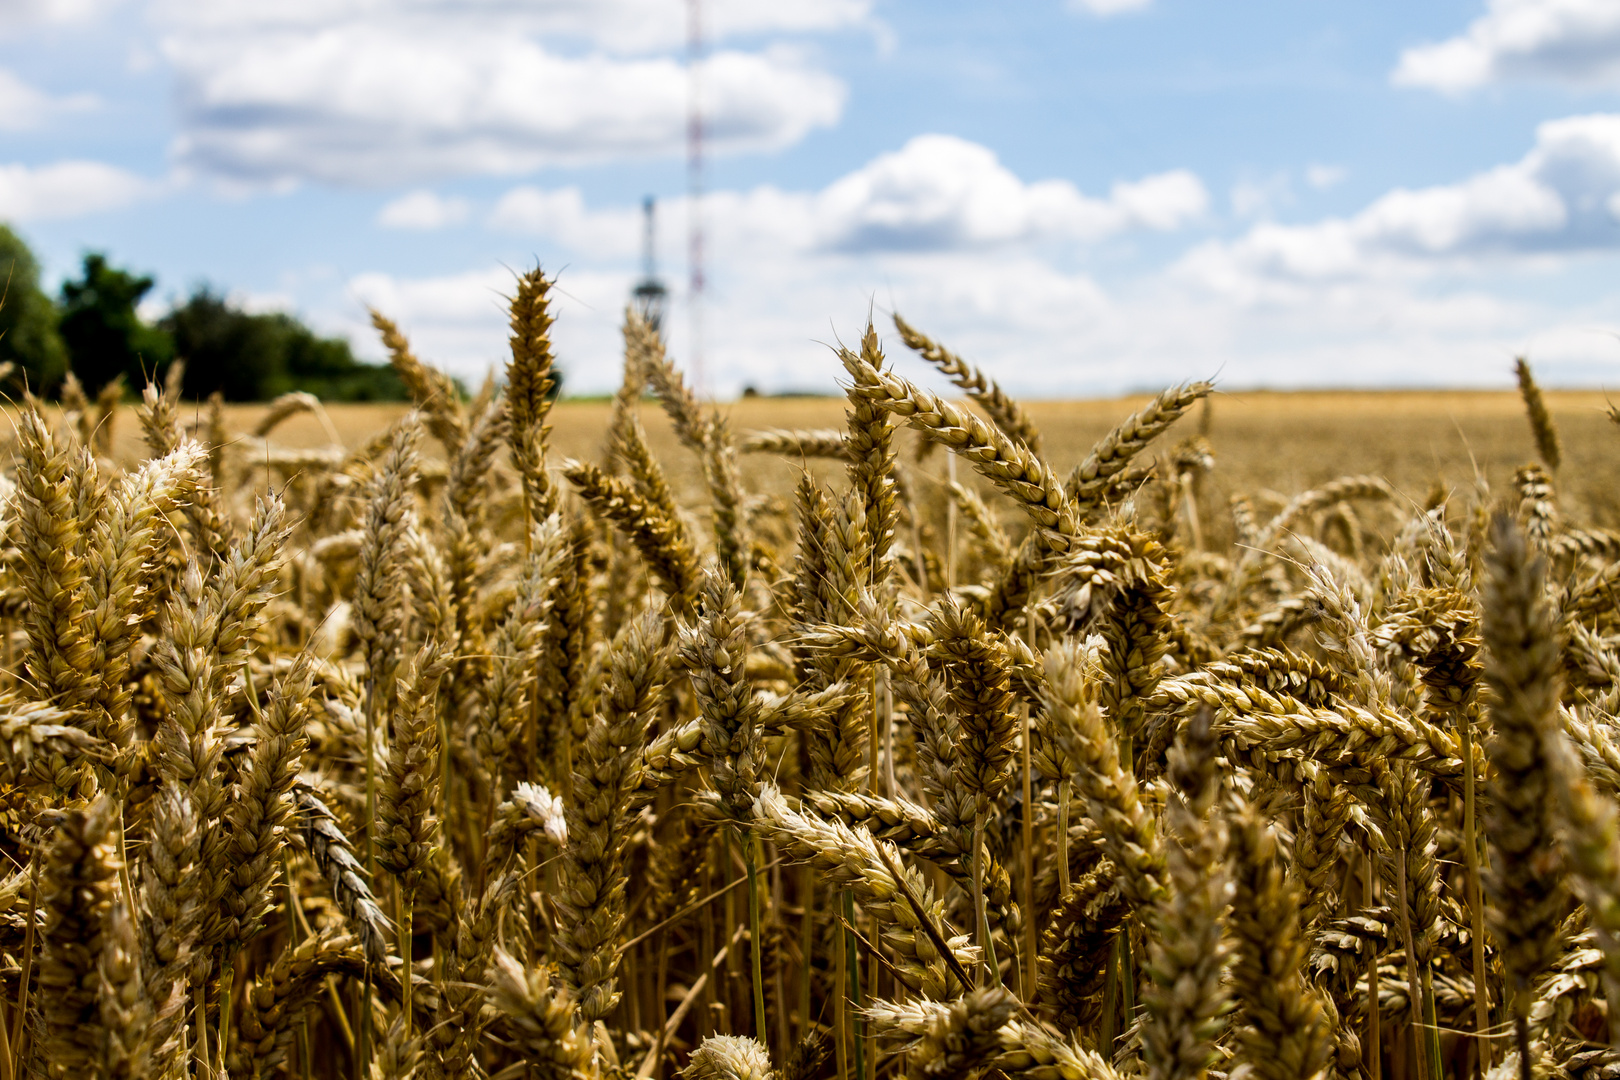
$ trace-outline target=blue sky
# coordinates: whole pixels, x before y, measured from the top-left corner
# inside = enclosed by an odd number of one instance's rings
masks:
[[[1110,393],[1216,374],[1225,386],[1506,385],[1512,356],[1524,351],[1550,384],[1609,385],[1620,375],[1620,0],[1291,0],[1031,0],[1015,4],[865,0],[705,0],[709,55],[701,82],[711,150],[702,205],[711,284],[702,304],[702,374],[707,389],[829,387],[840,369],[825,344],[896,308],[1024,394]],[[370,303],[400,320],[423,354],[473,379],[503,356],[502,297],[514,269],[538,261],[562,277],[557,343],[575,391],[614,386],[618,319],[638,266],[640,197],[660,197],[660,264],[675,290],[669,337],[677,357],[695,354],[686,293],[684,0],[0,0],[0,214],[32,242],[55,281],[91,248],[158,277],[157,307],[205,279],[257,308],[292,310],[376,356],[364,313]]]

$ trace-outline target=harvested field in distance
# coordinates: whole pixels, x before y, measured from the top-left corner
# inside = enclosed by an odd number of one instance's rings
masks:
[[[1535,457],[1520,395],[1511,391],[1382,391],[1288,392],[1217,390],[1212,399],[1208,438],[1217,462],[1209,481],[1220,494],[1274,492],[1282,498],[1346,474],[1377,474],[1414,499],[1424,501],[1437,479],[1453,489],[1471,483],[1476,463],[1494,487],[1510,481],[1513,471]],[[1564,440],[1565,463],[1560,475],[1562,498],[1589,510],[1598,524],[1620,526],[1620,432],[1606,415],[1608,395],[1600,391],[1546,391],[1545,399]],[[1076,401],[1026,400],[1023,407],[1043,433],[1045,455],[1060,470],[1074,465],[1115,424],[1151,399],[1151,395]],[[747,399],[719,406],[736,432],[763,429],[834,429],[844,426],[844,398]],[[553,457],[592,458],[600,452],[611,415],[610,403],[561,401],[551,412]],[[654,406],[643,410],[650,446],[682,485],[683,502],[697,499],[703,481],[694,457],[681,449],[667,418]],[[326,407],[346,446],[356,447],[404,413],[405,405],[337,405]],[[773,455],[746,455],[743,473],[765,491],[792,483],[793,465]],[[327,442],[322,427],[308,414],[290,419],[275,430],[278,444],[311,447]],[[250,429],[266,406],[226,406],[227,428],[234,431]],[[140,453],[139,431],[127,424],[119,439],[121,453]],[[1196,410],[1171,435],[1168,445],[1197,431],[1201,414]],[[944,469],[943,459],[935,458],[930,468]]]

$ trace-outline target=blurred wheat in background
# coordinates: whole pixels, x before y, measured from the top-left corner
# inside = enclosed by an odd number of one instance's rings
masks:
[[[1613,432],[1587,425],[1565,443],[1527,365],[1518,370],[1529,419],[1492,436],[1536,458],[1510,477],[1441,477],[1420,424],[1382,475],[1342,475],[1284,495],[1223,480],[1209,383],[1173,386],[1073,453],[1074,429],[1051,431],[972,366],[897,317],[898,336],[966,394],[944,399],[895,374],[872,327],[840,351],[847,399],[841,427],[740,429],[695,394],[650,324],[626,316],[623,386],[571,458],[555,450],[548,280],[536,270],[517,281],[506,379],[466,401],[381,313],[373,319],[415,406],[348,449],[319,399],[295,392],[252,414],[181,404],[179,366],[139,406],[140,455],[116,394],[19,406],[4,505],[3,846],[11,867],[0,886],[0,1077],[207,1077],[794,1080],[994,1076],[1017,1080],[1620,1075],[1609,1009],[1620,973],[1620,533],[1610,531]],[[314,446],[276,440],[283,423],[315,421]],[[1252,446],[1231,476],[1265,467]]]

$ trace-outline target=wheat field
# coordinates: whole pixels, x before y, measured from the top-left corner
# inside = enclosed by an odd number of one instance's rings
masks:
[[[583,1080],[957,1080],[1620,1076],[1609,1008],[1620,972],[1620,555],[1613,422],[1600,394],[1543,394],[1520,363],[1521,394],[1223,395],[1201,381],[1130,401],[1017,404],[975,368],[897,318],[891,358],[872,327],[840,353],[842,398],[705,404],[646,323],[626,315],[623,387],[609,404],[552,403],[549,282],[536,270],[517,282],[505,379],[466,402],[382,314],[373,318],[415,407],[329,407],[298,393],[256,409],[178,401],[176,376],[131,408],[69,388],[60,405],[20,404],[5,481],[0,921],[0,1078],[334,1077]]]

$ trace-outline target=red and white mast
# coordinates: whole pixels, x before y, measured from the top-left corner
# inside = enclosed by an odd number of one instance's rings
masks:
[[[703,306],[705,286],[703,217],[704,169],[701,71],[704,45],[701,0],[687,0],[687,25],[688,107],[687,138],[689,303],[690,367],[696,393],[701,397],[706,389],[704,374],[704,333]]]

